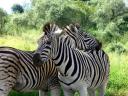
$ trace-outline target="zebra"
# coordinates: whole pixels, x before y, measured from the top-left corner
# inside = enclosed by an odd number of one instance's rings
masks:
[[[46,32],[45,33],[46,37],[49,33],[49,35],[53,35],[54,34],[59,33],[70,36],[75,42],[75,45],[78,49],[86,51],[98,50],[102,50],[103,51],[101,48],[102,46],[101,42],[100,42],[95,38],[89,34],[85,32],[82,32],[80,29],[80,27],[78,23],[72,24],[69,25],[64,28],[63,30],[59,28],[59,27],[54,24],[47,23],[46,26],[48,27],[44,28],[47,30],[48,28],[50,29]],[[95,94],[95,90],[92,90],[88,89],[89,96],[93,96],[90,94]],[[101,89],[101,92],[99,88],[99,93],[102,94],[104,94],[102,91]],[[104,86],[105,87],[107,84],[107,80],[106,83]],[[106,52],[105,55],[107,55]],[[104,91],[106,89],[103,90]]]
[[[100,96],[104,96],[104,91],[105,87],[104,87],[108,79],[109,65],[109,59],[107,55],[101,50],[83,51],[78,49],[78,48],[71,46],[75,46],[76,43],[72,43],[69,41],[72,41],[72,38],[65,38],[65,36],[61,34],[59,35],[53,34],[47,36],[47,40],[39,44],[37,49],[34,53],[33,58],[33,64],[37,66],[42,64],[44,64],[39,62],[46,62],[50,59],[52,59],[58,70],[60,74],[59,75],[59,80],[64,92],[64,95],[67,96],[72,96],[74,93],[74,91],[79,91],[80,95],[81,96],[87,96],[88,94],[92,96],[95,96],[95,92],[94,94],[93,89],[94,91],[97,87],[101,91]],[[44,32],[49,33],[49,32],[50,26],[46,25],[44,25]],[[93,93],[92,94],[90,93],[92,90]],[[90,92],[88,92],[89,89]]]
[[[109,65],[110,67],[109,63],[108,56],[101,48],[102,46],[101,42],[100,42],[95,38],[89,34],[85,32],[82,32],[80,29],[80,27],[78,23],[74,23],[76,24],[71,24],[65,27],[64,29],[64,33],[68,34],[73,40],[74,38],[77,48],[82,50],[87,51],[98,50],[96,51],[100,50],[103,51],[104,55],[106,55],[107,58],[105,59],[108,60],[108,66],[107,64],[108,68],[108,70],[107,68],[108,72],[106,73],[107,75],[107,77],[109,77]],[[90,93],[90,94],[94,94],[93,96],[95,95],[95,92],[95,90],[91,90],[93,91],[87,90],[91,92]],[[103,91],[106,89],[103,90],[99,89],[99,94],[103,94],[105,93],[101,91]],[[104,87],[105,88],[107,84],[108,80],[106,80],[105,84],[100,88]]]
[[[49,91],[50,89],[52,96],[60,96],[60,85],[58,79],[58,73],[56,68],[52,60],[50,60],[41,66],[39,67],[35,67],[33,64],[32,59],[34,51],[25,51],[10,47],[2,46],[4,47],[0,47],[0,96],[7,96],[12,89],[18,91],[25,91],[39,90],[39,96],[47,96],[48,89]]]
[[[78,49],[87,51],[90,50],[100,50],[102,47],[102,43],[94,37],[89,34],[90,33],[84,32],[82,31],[79,24],[77,23],[73,23],[75,24],[71,24],[65,27],[64,26],[63,32],[64,34],[68,34],[69,36],[75,40],[75,42],[78,42],[75,44],[79,44],[77,45],[76,45]]]

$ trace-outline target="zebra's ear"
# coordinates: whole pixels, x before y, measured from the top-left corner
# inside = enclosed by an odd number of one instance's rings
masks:
[[[79,25],[75,23],[76,24],[71,24],[69,25],[71,32],[76,33],[74,34],[78,34],[80,26]]]
[[[77,30],[76,32],[78,36],[78,34],[83,34],[84,32],[79,23],[74,23],[74,25]]]
[[[56,34],[61,33],[62,29],[61,31],[61,28],[57,27],[59,26],[54,23],[49,23],[49,22],[45,24],[43,28],[44,34],[45,35],[49,37],[47,38],[51,38],[52,35]]]
[[[51,24],[52,23],[48,22],[42,27],[42,31],[44,32],[44,36],[41,37],[46,37],[49,38],[51,34],[50,29]],[[45,38],[43,38],[43,39],[44,39]]]
[[[42,29],[44,33],[44,35],[47,35],[51,33],[51,27],[52,23],[48,22],[43,26],[43,28]]]
[[[79,23],[75,23],[74,25],[79,31],[80,29],[80,24]]]

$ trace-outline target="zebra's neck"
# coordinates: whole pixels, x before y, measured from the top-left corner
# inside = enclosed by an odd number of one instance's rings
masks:
[[[52,59],[58,68],[61,74],[65,76],[69,76],[73,73],[71,72],[70,71],[71,65],[72,65],[74,61],[72,61],[72,50],[71,52],[70,48],[75,48],[71,45],[73,45],[71,40],[70,39],[66,37],[62,38],[61,37],[57,40],[56,41],[54,45],[53,47],[52,45],[52,51],[53,57],[52,55],[53,58]]]

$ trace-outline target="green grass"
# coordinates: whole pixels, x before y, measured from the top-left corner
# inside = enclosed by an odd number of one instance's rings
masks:
[[[128,56],[126,52],[126,54],[110,53],[109,51],[108,55],[109,53],[110,63],[110,77],[106,92],[106,95],[104,96],[128,96],[127,93],[128,95]],[[25,50],[34,50],[37,46],[36,42],[40,35],[41,34],[37,31],[29,31],[31,32],[22,33],[19,37],[19,35],[12,36],[6,35],[8,36],[1,36],[0,39],[0,46],[9,46],[20,49]],[[23,92],[19,92],[21,93],[17,92],[14,91],[10,93],[10,96],[38,96],[38,93],[36,92],[29,93]],[[75,96],[79,96],[77,92],[75,95]],[[125,46],[127,47],[128,43],[127,45],[127,42]]]
[[[128,58],[127,54],[121,54],[113,53],[109,53],[110,63],[110,77],[107,89],[107,96],[128,96],[127,93],[128,95],[128,64],[127,60],[128,62]]]
[[[11,96],[39,96],[38,93],[39,92],[19,92],[13,91],[8,95]]]
[[[24,50],[33,50],[37,47],[37,43],[36,42],[40,36],[40,33],[38,31],[32,30],[25,33],[21,33],[20,35],[11,36],[13,35],[8,35],[4,36],[6,35],[0,37],[0,46],[7,46],[16,48]]]

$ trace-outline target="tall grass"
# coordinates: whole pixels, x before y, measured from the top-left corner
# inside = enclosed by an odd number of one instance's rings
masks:
[[[106,95],[104,96],[128,96],[127,93],[128,95],[128,54],[126,53],[119,54],[117,53],[112,52],[114,53],[107,52],[109,56],[110,60],[110,76],[106,92]],[[24,50],[32,50],[36,49],[37,45],[36,42],[39,37],[41,33],[39,31],[31,30],[33,31],[29,31],[25,33],[20,34],[22,35],[9,36],[11,35],[1,36],[0,39],[0,46],[8,46]],[[14,91],[10,93],[10,96],[38,96],[38,94],[39,93],[35,92],[30,93],[22,92],[19,93]],[[75,96],[79,96],[77,92],[75,95]],[[127,45],[127,42],[125,46],[127,47],[128,43]]]
[[[110,61],[110,77],[107,89],[107,96],[128,96],[127,93],[128,95],[128,61],[127,63],[128,59],[128,55],[126,54],[125,54],[109,53]]]

